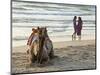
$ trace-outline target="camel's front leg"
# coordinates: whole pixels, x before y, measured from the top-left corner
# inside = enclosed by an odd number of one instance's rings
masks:
[[[31,46],[28,46],[27,55],[28,53],[28,63],[31,64],[32,64],[32,55],[31,50]]]

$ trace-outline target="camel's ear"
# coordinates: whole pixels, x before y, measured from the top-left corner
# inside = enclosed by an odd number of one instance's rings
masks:
[[[39,31],[39,26],[37,28]]]
[[[33,31],[36,29],[32,28],[32,32]]]

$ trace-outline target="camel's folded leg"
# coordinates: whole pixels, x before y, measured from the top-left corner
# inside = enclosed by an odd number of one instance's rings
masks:
[[[31,50],[29,50],[28,59],[29,64],[32,64],[32,57]]]
[[[49,61],[49,59],[50,61],[49,56],[46,57],[41,59],[42,60],[38,63],[43,64],[48,64]]]
[[[46,62],[45,60],[44,64],[48,64],[50,59],[49,60],[49,56],[46,58]]]
[[[28,53],[28,63],[31,64],[32,64],[32,55],[31,50],[31,46],[28,46],[27,55]]]
[[[49,54],[50,59],[54,58],[54,54],[53,45]]]

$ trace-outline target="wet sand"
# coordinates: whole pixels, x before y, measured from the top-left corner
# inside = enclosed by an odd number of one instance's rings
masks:
[[[27,47],[27,46],[14,47],[12,51],[12,73],[30,73],[41,72],[56,71],[60,71],[67,70],[65,71],[72,70],[87,69],[95,69],[96,67],[95,62],[96,64],[95,59],[95,40],[83,40],[81,41],[71,41],[61,42],[57,42],[53,43],[54,49],[54,53],[56,57],[54,59],[50,60],[51,61],[47,64],[42,66],[40,66],[36,63],[35,63],[30,67],[28,63],[28,59],[27,61],[28,57],[26,53]]]

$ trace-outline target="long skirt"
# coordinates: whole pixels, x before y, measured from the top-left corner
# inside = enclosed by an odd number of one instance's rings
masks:
[[[81,29],[77,29],[77,34],[78,36],[81,35]]]

